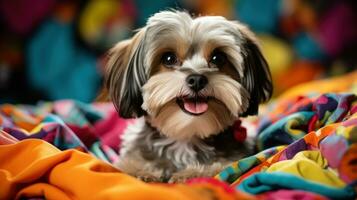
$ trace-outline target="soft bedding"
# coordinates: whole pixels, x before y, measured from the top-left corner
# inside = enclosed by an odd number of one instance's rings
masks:
[[[52,102],[42,102],[35,106],[25,105],[0,105],[0,199],[29,199],[33,198],[52,199],[356,199],[357,184],[357,95],[356,88],[357,72],[338,79],[309,83],[314,87],[300,86],[267,105],[258,118],[246,119],[257,133],[257,154],[237,161],[214,177],[210,177],[193,179],[184,184],[147,184],[120,172],[111,165],[118,157],[117,151],[120,146],[119,136],[132,121],[119,118],[111,103],[97,103],[89,104],[68,100]],[[337,80],[344,80],[342,84],[338,84]]]

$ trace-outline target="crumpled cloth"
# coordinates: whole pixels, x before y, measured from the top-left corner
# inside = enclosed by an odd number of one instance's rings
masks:
[[[276,172],[283,172],[297,176],[304,179],[308,181],[316,182],[325,184],[326,186],[335,187],[343,187],[347,185],[335,174],[337,173],[328,167],[328,163],[326,159],[322,155],[320,151],[302,151],[298,153],[290,160],[281,161],[273,164],[265,171],[269,173]]]
[[[242,195],[239,191],[247,192],[259,199],[269,199],[276,192],[281,191],[289,197],[295,199],[294,191],[299,198],[321,199],[321,196],[334,199],[342,198],[347,199],[356,197],[357,172],[356,168],[357,150],[357,100],[356,91],[352,90],[348,93],[331,93],[302,95],[293,97],[280,98],[275,102],[270,103],[255,123],[250,123],[252,130],[258,129],[258,142],[260,149],[257,154],[237,161],[213,178],[201,178],[190,180],[187,184],[191,186],[197,184],[205,185],[203,191],[207,191],[206,187],[212,188],[213,192],[208,192],[216,195],[216,191],[224,191],[234,197]],[[0,105],[0,132],[8,135],[0,140],[6,147],[26,144],[32,146],[27,141],[35,141],[30,138],[37,138],[52,144],[57,148],[58,153],[72,151],[77,154],[90,156],[96,162],[105,161],[111,170],[110,163],[114,163],[118,157],[118,149],[120,145],[119,136],[133,120],[125,120],[119,117],[111,103],[98,103],[88,104],[75,101],[65,100],[53,102],[44,102],[34,106],[24,105]],[[42,156],[52,157],[56,155],[40,151],[24,157],[35,160]],[[18,152],[6,153],[6,159],[0,159],[1,163],[9,164],[8,159],[25,159],[17,156]],[[29,166],[33,166],[23,162],[16,162],[13,167],[23,169]],[[29,179],[25,184],[36,184],[40,181],[48,181],[42,177],[38,179]],[[14,175],[6,172],[6,176],[0,177],[1,181],[8,181],[7,176]],[[15,187],[17,191],[28,185],[19,184]],[[282,176],[288,178],[283,182],[274,182],[275,179],[281,180]],[[53,191],[58,186],[49,184],[49,190]],[[96,179],[90,179],[88,183],[96,184]],[[165,185],[165,187],[181,188],[179,186]],[[126,189],[127,185],[123,183],[120,190]],[[0,154],[5,149],[0,147]],[[25,145],[18,149],[26,149]],[[46,143],[39,146],[50,145]],[[259,182],[263,179],[268,181]],[[56,167],[53,165],[48,168]],[[16,192],[11,194],[18,195]]]
[[[218,184],[210,183],[193,183],[189,185],[179,185],[147,184],[120,172],[109,164],[99,160],[92,156],[74,149],[62,151],[42,140],[36,139],[28,139],[12,144],[0,145],[0,200],[10,199],[37,198],[66,200],[73,199],[109,199],[130,199],[134,200],[141,199],[155,200],[174,199],[180,200],[231,199],[254,199],[254,197],[230,189],[222,183]]]

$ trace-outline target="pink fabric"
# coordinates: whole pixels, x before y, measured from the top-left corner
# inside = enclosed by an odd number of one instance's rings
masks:
[[[332,7],[323,17],[319,26],[319,31],[321,43],[323,47],[329,54],[334,56],[339,54],[348,44],[355,41],[357,36],[357,28],[356,24],[357,16],[349,6],[342,2],[337,5]]]
[[[97,135],[101,138],[102,144],[109,146],[114,149],[118,151],[120,144],[120,137],[128,126],[128,123],[132,123],[133,119],[124,119],[118,116],[118,114],[115,109],[112,105],[109,109],[107,116],[105,119],[101,120],[94,124],[94,128]]]
[[[56,2],[55,0],[11,0],[9,1],[0,1],[0,12],[3,17],[5,22],[8,23],[9,27],[15,32],[19,34],[26,34],[31,31],[34,26],[41,20],[51,11],[54,6]]]
[[[282,189],[282,190],[273,191],[264,193],[258,196],[259,197],[261,197],[258,199],[271,200],[327,200],[327,198],[317,194],[309,192],[296,190],[286,190]]]
[[[13,144],[18,142],[18,140],[4,131],[2,130],[0,130],[0,145]]]

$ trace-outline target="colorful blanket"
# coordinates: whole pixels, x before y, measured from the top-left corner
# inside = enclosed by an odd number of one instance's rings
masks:
[[[156,184],[146,184],[119,172],[110,165],[118,158],[119,136],[131,121],[119,118],[111,103],[100,103],[86,104],[76,101],[66,100],[49,103],[45,101],[34,106],[24,105],[0,105],[0,190],[0,199],[25,199],[33,198],[56,199],[224,199],[356,199],[357,185],[357,95],[351,89],[349,93],[326,93],[282,98],[268,106],[256,123],[258,151],[256,155],[239,160],[221,172],[216,177],[193,179],[182,185]]]

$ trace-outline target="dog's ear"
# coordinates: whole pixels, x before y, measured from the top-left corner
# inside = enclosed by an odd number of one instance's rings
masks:
[[[109,59],[106,68],[106,76],[105,83],[109,96],[121,117],[126,118],[141,117],[144,113],[141,107],[143,100],[141,92],[141,88],[147,80],[147,76],[145,72],[144,60],[145,56],[144,42],[145,30],[142,29],[131,39],[120,42],[109,51]]]
[[[252,32],[246,27],[242,25],[239,25],[239,29],[241,33],[243,38],[242,45],[242,49],[243,65],[244,69],[243,70],[242,85],[246,88],[250,95],[250,99],[249,106],[242,116],[253,115],[257,115],[258,111],[259,104],[263,102],[268,100],[271,96],[273,92],[272,80],[271,75],[268,64],[263,55],[258,45],[257,40]]]

